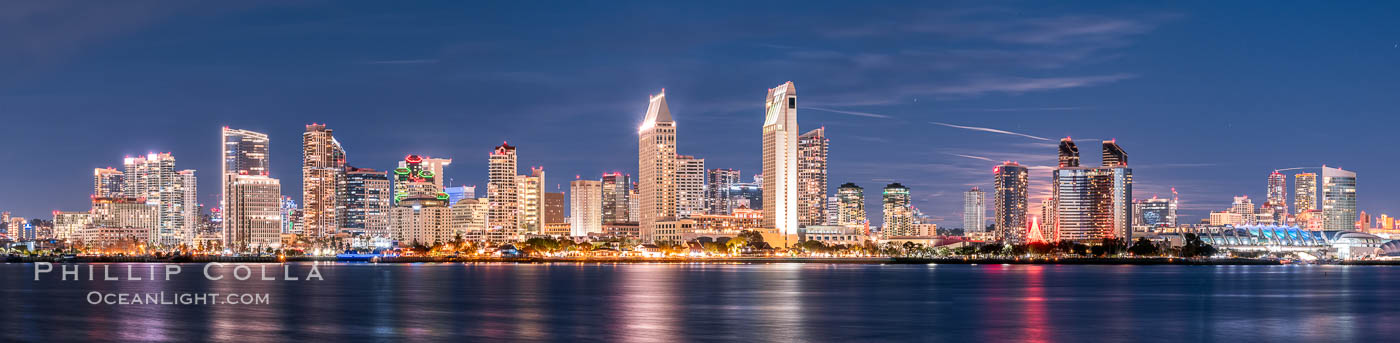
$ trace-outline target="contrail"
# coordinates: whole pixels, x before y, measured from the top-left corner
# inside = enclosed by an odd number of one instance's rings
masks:
[[[1012,135],[1030,138],[1045,141],[1050,141],[1050,139],[1026,134],[1002,130],[990,128],[966,126],[957,125],[938,122],[928,122],[931,124],[955,128],[978,131]]]
[[[847,111],[831,109],[816,107],[807,106],[803,109],[808,109],[822,111],[845,114],[874,118],[879,118],[886,119],[891,118],[891,116],[880,114],[864,112]]]
[[[979,156],[953,153],[949,153],[947,154],[962,157],[987,161],[992,162],[998,162],[990,158]]]
[[[1276,169],[1275,172],[1285,171],[1292,170],[1306,169],[1313,168],[1317,168],[1315,167],[1294,167],[1290,168]]]

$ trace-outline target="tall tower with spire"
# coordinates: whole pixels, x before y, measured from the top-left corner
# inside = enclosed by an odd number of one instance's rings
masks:
[[[638,197],[639,205],[637,213],[640,234],[643,241],[652,241],[657,221],[675,220],[677,213],[677,147],[676,124],[669,112],[663,88],[661,94],[650,97],[648,108],[638,133],[639,141],[638,159],[639,163]]]
[[[763,227],[774,228],[784,235],[796,232],[798,227],[798,175],[797,160],[798,130],[795,85],[790,81],[769,90],[765,103],[766,111],[765,121],[762,130],[762,142],[763,154],[762,169],[764,177],[763,186]]]

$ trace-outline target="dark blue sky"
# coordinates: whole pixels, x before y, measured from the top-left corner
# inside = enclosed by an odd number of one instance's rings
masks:
[[[636,172],[636,129],[650,95],[664,88],[679,131],[679,151],[707,159],[707,167],[741,168],[746,180],[760,168],[762,100],[767,88],[792,79],[797,85],[800,127],[826,126],[831,140],[830,184],[853,182],[866,187],[874,220],[878,221],[878,189],[894,180],[912,188],[916,205],[948,227],[960,227],[961,192],[972,185],[990,185],[993,161],[1014,160],[1034,166],[1053,165],[1056,139],[1069,135],[1079,140],[1088,163],[1098,163],[1097,139],[1116,138],[1129,154],[1139,198],[1179,189],[1188,221],[1229,205],[1231,195],[1264,196],[1266,175],[1273,169],[1327,164],[1359,172],[1359,207],[1371,214],[1400,211],[1400,176],[1396,176],[1400,62],[1400,7],[1393,3],[1174,2],[1169,4],[1010,2],[1006,3],[710,2],[481,3],[471,2],[162,2],[116,3],[52,1],[0,3],[0,209],[29,217],[48,217],[50,210],[85,210],[94,167],[119,166],[124,155],[173,151],[179,168],[199,170],[202,202],[215,200],[220,126],[265,131],[272,136],[273,176],[283,180],[284,193],[300,199],[300,133],[308,122],[327,123],[347,149],[351,165],[385,170],[409,152],[456,159],[445,175],[460,184],[484,184],[487,152],[504,139],[519,147],[522,167],[545,165],[550,187],[609,171]],[[1035,171],[1032,188],[1048,192],[1048,171]],[[1002,134],[953,126],[990,128],[1023,134]]]

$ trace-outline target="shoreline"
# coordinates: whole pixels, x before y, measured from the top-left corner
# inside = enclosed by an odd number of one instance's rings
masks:
[[[1141,258],[1106,258],[1084,257],[1036,258],[965,258],[957,257],[935,258],[881,257],[840,257],[832,258],[810,257],[753,257],[707,258],[674,257],[662,258],[627,257],[592,257],[588,258],[572,257],[526,257],[518,258],[484,257],[397,257],[379,258],[373,261],[365,259],[346,259],[330,256],[318,257],[300,256],[281,259],[271,256],[241,257],[209,256],[199,256],[183,258],[159,258],[140,256],[105,256],[101,257],[82,257],[70,259],[51,257],[7,257],[5,263],[28,263],[41,262],[64,263],[271,263],[298,262],[403,263],[571,263],[606,264],[628,263],[649,264],[765,264],[796,263],[819,264],[1023,264],[1046,265],[1285,265],[1285,261],[1273,260],[1232,258],[1228,259],[1198,259],[1163,257]],[[1342,261],[1323,263],[1345,265],[1400,265],[1400,261]]]

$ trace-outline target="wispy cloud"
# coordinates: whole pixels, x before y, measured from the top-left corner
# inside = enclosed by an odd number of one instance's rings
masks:
[[[987,157],[971,155],[954,153],[948,153],[949,155],[962,157],[967,158],[980,160],[992,162],[997,162],[997,161]]]
[[[938,125],[948,127],[969,130],[986,132],[1010,135],[1025,137],[1045,141],[1049,141],[1050,139],[1042,137],[1026,134],[991,128],[967,126],[957,125],[939,122],[932,122],[931,120],[930,124]]]
[[[1026,112],[1049,111],[1071,111],[1091,109],[1094,107],[1074,106],[1063,106],[1061,107],[1024,107],[1002,108],[979,108],[956,109],[944,110],[948,112]]]
[[[988,77],[972,79],[963,83],[948,85],[933,86],[926,89],[928,93],[939,95],[980,95],[986,93],[1021,93],[1084,87],[1130,79],[1137,75],[1123,73],[1118,74],[1070,77],[1030,78],[1026,77]]]
[[[888,115],[873,113],[865,112],[849,111],[832,109],[817,107],[806,106],[805,109],[817,110],[820,111],[844,114],[866,117],[887,119],[892,117]]]

